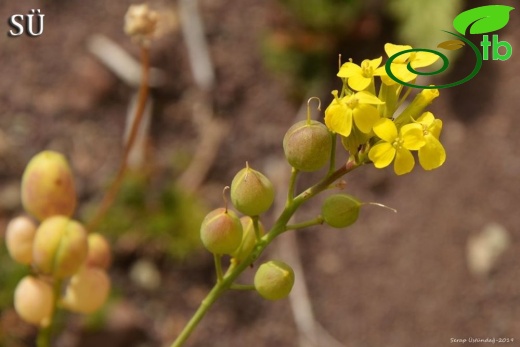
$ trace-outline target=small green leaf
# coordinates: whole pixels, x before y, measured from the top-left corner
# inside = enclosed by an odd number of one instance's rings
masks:
[[[437,47],[443,49],[449,50],[452,51],[457,50],[465,46],[465,44],[463,41],[459,40],[449,40],[438,44]]]
[[[453,25],[456,30],[463,35],[465,35],[469,27],[469,34],[483,34],[496,31],[504,27],[509,21],[510,17],[509,12],[513,10],[513,7],[502,5],[488,5],[486,6],[477,7],[460,13],[453,21]]]

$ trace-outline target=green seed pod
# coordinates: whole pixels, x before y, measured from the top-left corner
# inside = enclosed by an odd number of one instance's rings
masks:
[[[256,243],[256,236],[253,222],[252,217],[246,216],[239,218],[243,228],[243,235],[241,245],[233,252],[232,256],[239,262],[240,262],[247,258],[253,249]],[[259,222],[259,228],[260,236],[263,236],[265,234],[265,230],[261,222]]]
[[[28,265],[32,262],[33,247],[33,243],[36,232],[36,226],[30,218],[25,216],[19,216],[10,221],[6,229],[6,246],[11,258],[20,263]]]
[[[25,321],[38,326],[45,327],[49,325],[51,316],[53,311],[54,295],[51,285],[33,276],[25,276],[18,284],[15,290],[14,297],[14,307],[19,316]]]
[[[212,253],[217,254],[231,254],[241,245],[243,231],[241,223],[238,217],[233,211],[223,208],[219,208],[209,213],[203,220],[200,231],[201,239],[206,249]]]
[[[34,216],[41,221],[46,218],[55,215],[60,215],[71,216],[74,212],[76,205],[76,195],[71,171],[67,162],[64,156],[56,152],[50,151],[43,151],[32,158],[25,169],[22,179],[21,192],[22,203],[26,211]]]
[[[69,277],[76,273],[87,257],[88,248],[87,233],[81,224],[64,216],[53,216],[43,221],[37,229],[33,247],[33,264],[41,273],[52,276],[56,278],[62,278]]]
[[[108,296],[110,289],[110,279],[103,269],[84,266],[71,278],[66,288],[64,297],[61,302],[64,307],[71,311],[85,314],[89,314],[98,310],[105,302]]]
[[[254,279],[254,284],[257,291],[263,298],[270,300],[275,300],[282,299],[288,296],[294,284],[294,271],[290,266],[280,261],[270,261],[261,265],[256,272]]]
[[[283,145],[285,156],[291,166],[301,171],[310,172],[319,170],[326,164],[330,157],[332,142],[332,137],[326,126],[322,123],[314,120],[303,120],[291,126],[285,135],[283,141]]]
[[[361,203],[359,200],[352,196],[347,194],[337,194],[327,197],[322,206],[322,216],[327,224],[335,228],[343,228],[351,225],[358,219]]]
[[[257,216],[269,209],[274,200],[274,189],[270,180],[261,173],[250,168],[246,162],[246,167],[239,171],[235,176],[232,182],[230,195],[232,203],[239,212],[249,216]]]

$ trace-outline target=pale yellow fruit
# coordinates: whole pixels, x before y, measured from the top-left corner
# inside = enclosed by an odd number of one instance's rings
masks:
[[[29,323],[44,327],[49,325],[51,316],[53,311],[53,307],[54,297],[51,285],[39,279],[32,276],[25,276],[18,284],[15,290],[14,297],[14,306],[16,311],[22,319]]]
[[[70,280],[66,288],[65,295],[61,303],[67,309],[78,313],[89,314],[99,310],[106,300],[110,290],[110,279],[104,270],[93,267],[83,266]]]
[[[32,262],[33,252],[33,243],[36,232],[36,225],[28,216],[20,216],[11,220],[7,226],[6,231],[6,246],[11,258],[20,263],[28,265]]]
[[[22,203],[26,211],[41,220],[54,215],[59,215],[72,216],[76,206],[76,194],[74,186],[72,173],[64,156],[59,153],[51,151],[43,151],[32,158],[25,169],[22,179],[21,192]]]
[[[112,260],[110,246],[108,242],[105,237],[98,233],[90,233],[88,236],[88,252],[87,256],[86,265],[92,267],[97,267],[103,269],[107,269],[110,265]]]
[[[33,251],[33,263],[37,270],[44,274],[52,276],[56,278],[63,278],[72,276],[84,262],[86,258],[88,250],[87,232],[81,224],[64,216],[53,216],[43,221],[37,230],[34,242]]]

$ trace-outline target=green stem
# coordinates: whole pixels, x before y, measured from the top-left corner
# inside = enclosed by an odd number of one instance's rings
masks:
[[[316,225],[323,224],[324,220],[322,216],[319,216],[315,218],[314,219],[299,223],[288,225],[286,226],[286,230],[294,230],[301,229]]]
[[[254,216],[252,217],[251,217],[253,222],[253,226],[257,242],[260,241],[261,237],[259,225],[259,216]]]
[[[348,162],[313,186],[309,188],[294,198],[294,200],[286,206],[270,231],[259,240],[251,253],[246,259],[227,271],[222,281],[216,283],[201,304],[193,316],[177,338],[170,347],[181,347],[197,326],[209,309],[226,290],[236,286],[235,281],[241,273],[249,267],[262,253],[269,244],[278,236],[287,230],[287,224],[298,208],[306,201],[328,188],[331,184],[344,175],[361,165],[353,161]]]
[[[332,142],[330,158],[330,163],[329,168],[328,175],[332,174],[335,168],[336,146],[337,133],[332,133]]]
[[[61,292],[62,280],[55,280],[53,286],[53,294],[54,299],[53,306],[53,311],[51,315],[49,324],[45,327],[40,329],[37,338],[37,347],[49,347],[50,345],[55,319],[59,299],[61,296]]]
[[[286,207],[291,204],[294,199],[296,183],[297,177],[299,172],[300,171],[293,167],[292,166],[292,170],[289,185],[288,194],[286,203]]]
[[[217,282],[221,282],[223,279],[222,263],[221,260],[222,256],[218,254],[214,254],[214,260],[217,276]]]
[[[230,289],[235,290],[242,290],[246,291],[251,290],[255,290],[255,286],[254,285],[250,285],[240,284],[233,283],[230,288]]]

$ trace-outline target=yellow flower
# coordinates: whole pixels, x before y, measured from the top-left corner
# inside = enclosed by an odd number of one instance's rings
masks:
[[[362,132],[366,134],[370,133],[374,124],[378,121],[380,117],[377,108],[371,105],[379,105],[384,103],[375,96],[364,91],[351,94],[339,99],[337,91],[333,91],[334,99],[325,111],[325,123],[331,131],[346,137],[349,136],[352,130],[352,123],[354,122],[358,129]]]
[[[382,140],[369,150],[369,158],[374,164],[376,168],[383,168],[388,166],[395,158],[394,165],[394,171],[397,175],[401,175],[410,172],[415,165],[415,161],[410,150],[417,150],[426,144],[423,135],[423,128],[421,124],[417,123],[407,124],[401,128],[399,134],[395,125],[390,119],[382,118],[374,125],[373,130],[376,135]]]
[[[362,61],[361,66],[358,65],[351,62],[348,62],[342,65],[337,75],[338,77],[343,78],[347,78],[349,87],[357,91],[361,91],[367,89],[373,80],[373,76],[379,76],[386,75],[385,66],[379,67],[382,61],[382,57],[371,60],[366,59]]]
[[[423,130],[423,134],[425,141],[425,145],[419,149],[418,153],[420,165],[426,170],[431,170],[440,167],[444,162],[446,158],[446,152],[439,140],[440,133],[442,129],[442,121],[439,119],[435,119],[434,115],[430,112],[424,112],[416,121],[421,125]]]
[[[398,56],[391,64],[391,71],[398,79],[404,82],[408,82],[413,80],[418,76],[408,70],[408,64],[410,64],[413,69],[430,66],[438,60],[439,56],[429,52],[409,52]],[[412,47],[408,45],[395,45],[388,42],[385,46],[385,51],[389,57],[390,57],[402,51],[412,49]],[[388,85],[396,84],[396,82],[387,76],[385,75],[381,77],[384,83]]]

